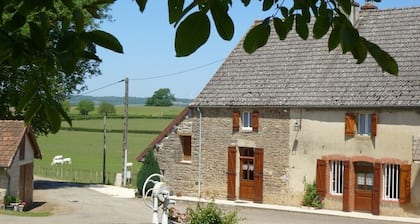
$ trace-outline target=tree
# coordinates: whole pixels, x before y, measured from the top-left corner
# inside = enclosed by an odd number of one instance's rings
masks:
[[[162,88],[154,92],[153,96],[149,98],[147,98],[145,105],[146,106],[171,106],[173,105],[173,101],[175,101],[175,96],[172,94],[171,93],[169,88]]]
[[[99,105],[98,110],[99,114],[109,115],[110,114],[115,114],[116,112],[115,106],[112,104],[107,102],[103,102]]]
[[[137,184],[138,192],[142,193],[142,189],[145,182],[148,177],[153,174],[160,174],[160,169],[159,164],[154,154],[153,148],[149,148],[148,147],[146,156],[145,156],[143,164],[141,168],[138,173],[137,182]],[[146,190],[147,190],[153,187],[153,184],[149,183],[146,188]],[[153,178],[153,180],[160,180],[157,178]]]
[[[77,106],[77,110],[79,110],[81,115],[83,115],[87,116],[89,112],[94,110],[94,102],[90,100],[83,100],[79,101],[79,102]]]
[[[62,102],[62,105],[63,109],[66,113],[70,112],[71,106],[71,104],[69,100],[66,100]]]
[[[0,3],[0,68],[2,72],[6,70],[12,81],[6,78],[0,81],[1,100],[7,103],[0,106],[0,111],[4,111],[1,118],[24,118],[26,124],[36,123],[43,132],[57,132],[61,124],[61,116],[71,124],[71,120],[60,104],[64,98],[59,89],[60,84],[55,77],[82,82],[86,77],[79,69],[93,64],[89,62],[101,62],[96,52],[97,45],[119,53],[123,53],[123,48],[117,39],[111,34],[92,26],[91,20],[104,18],[103,9],[116,0],[89,0],[84,1],[66,0],[47,0],[43,1],[23,0],[5,0]],[[311,34],[318,39],[329,34],[328,47],[330,51],[340,46],[343,53],[351,53],[358,63],[363,63],[368,53],[372,55],[382,70],[391,74],[398,74],[398,66],[395,60],[378,46],[361,36],[348,20],[351,9],[352,0],[294,0],[290,8],[283,5],[284,1],[272,0],[261,1],[263,11],[271,11],[269,16],[250,30],[244,39],[244,50],[250,53],[265,45],[271,31],[271,21],[280,39],[285,39],[294,26],[298,36],[305,40],[310,34],[309,22],[315,20]],[[210,25],[214,24],[220,37],[225,40],[231,40],[234,33],[234,24],[229,14],[233,1],[229,0],[208,0],[180,1],[168,0],[169,23],[175,26],[175,54],[180,57],[190,55],[207,42],[210,32]],[[144,13],[148,0],[135,0],[140,10]],[[13,81],[20,83],[17,90],[9,88],[4,91],[3,86],[13,85]],[[68,89],[75,90],[78,83],[72,82]],[[249,5],[250,0],[240,0],[245,8]],[[23,74],[14,80],[16,74]],[[16,94],[24,97],[14,97]]]
[[[55,133],[60,129],[62,117],[71,124],[71,121],[61,104],[70,94],[84,89],[84,80],[92,75],[100,74],[98,67],[100,60],[96,53],[96,45],[102,46],[118,52],[122,52],[122,47],[112,35],[97,29],[100,20],[110,18],[106,14],[107,6],[114,1],[101,0],[97,1],[83,0],[79,1],[65,0],[49,0],[40,2],[28,0],[6,0],[0,2],[0,101],[0,119],[24,119],[27,124],[31,124],[37,134]]]

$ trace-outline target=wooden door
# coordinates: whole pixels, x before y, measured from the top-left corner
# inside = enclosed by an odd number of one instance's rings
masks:
[[[33,199],[33,163],[32,163],[20,166],[19,195],[19,196],[21,200],[26,202],[27,203],[31,203]]]
[[[240,148],[240,163],[239,170],[240,168],[239,189],[239,199],[244,200],[248,200],[253,201],[254,199],[255,183],[255,174],[254,176],[255,165],[254,158],[255,160],[254,153],[254,149],[252,148]]]
[[[355,165],[355,210],[365,212],[372,212],[373,196],[374,179],[373,164],[364,162],[356,162]]]

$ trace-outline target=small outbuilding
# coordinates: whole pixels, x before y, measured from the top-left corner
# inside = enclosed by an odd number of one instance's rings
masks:
[[[0,201],[2,201],[5,195],[18,196],[23,201],[30,204],[33,200],[33,175],[34,159],[42,159],[42,155],[34,134],[31,128],[26,126],[23,121],[0,120]]]

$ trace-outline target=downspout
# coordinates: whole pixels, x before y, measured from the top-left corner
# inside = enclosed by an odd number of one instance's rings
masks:
[[[200,200],[201,198],[201,178],[202,154],[201,156],[202,152],[202,114],[200,110],[199,106],[197,106],[197,110],[199,113],[199,143],[198,162],[198,196]]]

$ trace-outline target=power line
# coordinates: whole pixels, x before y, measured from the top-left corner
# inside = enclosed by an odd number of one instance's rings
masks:
[[[115,85],[119,83],[124,82],[124,79],[121,80],[116,82],[114,82],[112,83],[98,88],[81,94],[79,94],[79,96],[86,95],[99,90]]]
[[[161,75],[151,76],[143,78],[131,79],[129,79],[133,81],[146,80],[155,79],[167,77],[181,74],[196,70],[209,66],[218,62],[226,60],[224,59],[226,58],[222,58],[206,64],[189,69],[177,72],[170,73]],[[86,95],[91,93],[117,84],[125,81],[123,78],[122,80],[108,84],[99,88],[80,94],[77,95],[80,96]]]
[[[185,70],[182,71],[165,74],[152,76],[143,78],[131,79],[129,79],[135,81],[142,80],[146,80],[155,79],[172,76],[181,74],[200,69],[216,63],[225,60],[225,58],[221,59],[219,59],[214,61],[200,66]]]

